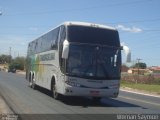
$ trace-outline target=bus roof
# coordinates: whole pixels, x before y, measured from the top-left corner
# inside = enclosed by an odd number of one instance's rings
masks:
[[[86,26],[91,27],[104,28],[104,29],[117,30],[113,27],[104,25],[92,23],[82,22],[68,21],[66,22],[65,22],[62,24],[69,26],[69,25],[73,25]]]
[[[72,25],[83,26],[93,27],[106,29],[113,30],[118,30],[113,27],[99,24],[85,22],[71,21],[67,21],[53,28],[39,36],[38,38],[51,31],[58,27],[62,25],[68,26]],[[35,39],[29,42],[30,43],[35,42],[35,41],[37,38],[35,38]]]

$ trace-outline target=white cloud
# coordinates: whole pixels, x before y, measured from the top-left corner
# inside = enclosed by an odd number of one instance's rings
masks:
[[[135,33],[139,33],[143,31],[141,28],[133,27],[135,26],[131,27],[127,27],[123,25],[118,25],[115,27],[119,30],[130,32]]]

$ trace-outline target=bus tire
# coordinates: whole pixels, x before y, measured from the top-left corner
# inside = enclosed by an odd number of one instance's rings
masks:
[[[29,87],[32,88],[32,77],[30,72],[29,77]]]
[[[52,97],[57,100],[60,99],[60,95],[61,94],[57,93],[56,87],[55,78],[53,76],[52,81],[51,85],[52,83],[52,89],[51,87],[52,91]]]
[[[32,86],[31,84],[32,89],[36,90],[34,89],[36,89],[35,78],[34,73],[32,76]]]

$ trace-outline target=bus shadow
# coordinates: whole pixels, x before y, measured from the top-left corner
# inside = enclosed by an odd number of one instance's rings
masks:
[[[139,107],[145,109],[147,108],[144,108],[141,106],[133,104],[126,102],[121,101],[116,99],[108,98],[102,98],[102,100],[98,102],[93,101],[91,98],[81,97],[66,97],[62,99],[61,102],[63,102],[65,104],[73,106],[77,106],[88,107]]]
[[[147,108],[143,108],[142,106],[137,105],[127,102],[121,101],[117,99],[109,98],[103,98],[98,102],[93,101],[91,98],[87,97],[74,97],[66,96],[62,96],[61,99],[58,100],[67,105],[74,106],[81,106],[85,108],[86,107],[139,107],[144,109],[148,109]],[[44,88],[37,86],[36,89],[41,92],[47,95],[48,96],[52,97],[52,95],[51,91],[48,90]]]
[[[50,90],[49,92],[49,90],[42,87],[36,85],[36,90],[37,90],[42,93],[47,95],[48,96],[52,97],[52,94]]]

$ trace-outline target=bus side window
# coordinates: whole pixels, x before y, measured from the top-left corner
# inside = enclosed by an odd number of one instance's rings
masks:
[[[65,41],[66,33],[65,26],[61,26],[61,30],[59,31],[61,31],[60,35],[59,46],[59,62],[62,73],[65,73],[65,65],[66,67],[65,63],[65,59],[62,59],[62,55],[63,43],[64,39]]]
[[[51,43],[51,49],[57,49],[58,48],[58,44],[56,43],[58,43],[58,39],[60,27],[56,28],[55,30],[51,31],[51,33],[50,38],[51,36],[50,40],[51,39],[49,43],[50,45]]]

